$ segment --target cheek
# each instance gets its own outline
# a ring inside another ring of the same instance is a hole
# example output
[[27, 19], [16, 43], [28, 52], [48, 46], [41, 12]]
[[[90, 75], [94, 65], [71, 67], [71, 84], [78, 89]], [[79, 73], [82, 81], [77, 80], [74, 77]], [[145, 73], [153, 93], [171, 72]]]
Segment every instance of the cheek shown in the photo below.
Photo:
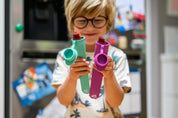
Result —
[[[95, 31], [99, 37], [100, 35], [102, 38], [105, 34], [107, 30], [106, 27], [104, 27], [100, 29], [93, 29], [91, 30], [95, 30]], [[75, 27], [74, 28], [74, 32], [76, 32], [80, 34], [81, 36], [84, 31], [86, 32], [86, 30], [84, 29], [79, 29]]]
[[74, 27], [74, 32], [76, 32], [80, 34], [82, 34], [80, 32], [82, 31], [79, 29]]
[[104, 36], [106, 32], [106, 28], [104, 28], [99, 31], [100, 32], [100, 36]]

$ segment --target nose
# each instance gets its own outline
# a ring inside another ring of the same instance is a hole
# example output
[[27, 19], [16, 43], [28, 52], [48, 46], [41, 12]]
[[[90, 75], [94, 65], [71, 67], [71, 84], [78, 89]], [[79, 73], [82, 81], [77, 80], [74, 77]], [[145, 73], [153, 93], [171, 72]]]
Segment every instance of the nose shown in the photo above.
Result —
[[86, 28], [94, 28], [94, 27], [91, 20], [89, 20]]

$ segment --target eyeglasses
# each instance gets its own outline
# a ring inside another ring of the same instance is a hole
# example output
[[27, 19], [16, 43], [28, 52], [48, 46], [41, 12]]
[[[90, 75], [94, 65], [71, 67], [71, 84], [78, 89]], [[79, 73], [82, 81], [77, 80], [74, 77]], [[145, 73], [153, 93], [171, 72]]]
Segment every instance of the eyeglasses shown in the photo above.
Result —
[[107, 17], [101, 16], [95, 17], [91, 19], [89, 19], [83, 16], [78, 16], [80, 17], [73, 18], [72, 20], [75, 26], [76, 27], [80, 29], [81, 29], [85, 28], [88, 24], [89, 20], [90, 22], [91, 20], [93, 27], [97, 28], [101, 28], [104, 27], [108, 19]]

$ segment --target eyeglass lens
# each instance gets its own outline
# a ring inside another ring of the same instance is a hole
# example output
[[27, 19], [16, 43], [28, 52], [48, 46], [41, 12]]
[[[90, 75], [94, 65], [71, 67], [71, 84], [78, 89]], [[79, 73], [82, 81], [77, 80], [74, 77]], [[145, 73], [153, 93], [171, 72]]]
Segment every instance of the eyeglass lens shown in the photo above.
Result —
[[79, 28], [85, 28], [88, 24], [88, 23], [90, 20], [95, 28], [99, 28], [104, 27], [104, 26], [106, 23], [107, 18], [100, 16], [98, 17], [96, 17], [92, 19], [88, 19], [85, 17], [78, 17], [74, 19], [74, 25]]

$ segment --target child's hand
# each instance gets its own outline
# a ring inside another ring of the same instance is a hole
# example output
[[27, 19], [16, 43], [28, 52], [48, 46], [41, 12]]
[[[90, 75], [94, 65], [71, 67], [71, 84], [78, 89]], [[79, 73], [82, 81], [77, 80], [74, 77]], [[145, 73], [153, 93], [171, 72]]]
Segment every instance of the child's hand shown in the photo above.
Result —
[[111, 78], [109, 77], [113, 76], [114, 72], [113, 73], [113, 69], [115, 65], [112, 58], [108, 56], [108, 63], [105, 69], [106, 70], [101, 71], [97, 70], [95, 65], [93, 62], [93, 68], [102, 73], [105, 78]]
[[81, 58], [77, 58], [73, 65], [70, 66], [70, 70], [69, 74], [70, 78], [75, 79], [77, 80], [81, 75], [85, 75], [90, 73], [91, 66], [90, 68], [89, 64], [90, 63], [84, 60], [86, 59]]

